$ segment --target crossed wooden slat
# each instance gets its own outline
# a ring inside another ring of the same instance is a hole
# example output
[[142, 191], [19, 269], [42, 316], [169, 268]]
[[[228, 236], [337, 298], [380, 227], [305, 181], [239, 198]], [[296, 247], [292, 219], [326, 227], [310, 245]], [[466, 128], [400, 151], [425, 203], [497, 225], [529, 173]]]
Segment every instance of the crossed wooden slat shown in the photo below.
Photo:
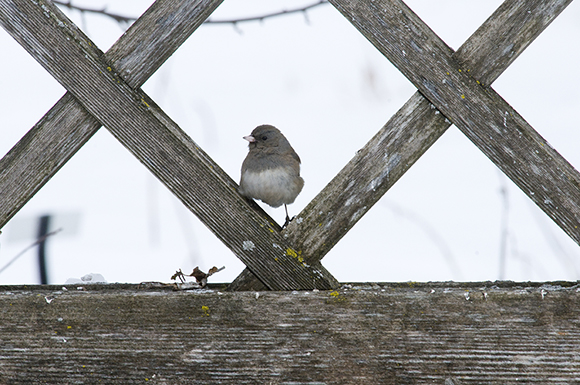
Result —
[[[553, 149], [505, 102], [489, 86], [557, 16], [572, 1], [506, 0], [475, 33], [454, 53], [414, 14], [400, 1], [374, 1], [352, 2], [345, 0], [330, 0], [365, 36], [420, 89], [407, 102], [312, 201], [299, 215], [303, 224], [290, 223], [287, 232], [293, 245], [309, 257], [309, 262], [319, 261], [448, 128], [453, 122], [501, 169], [561, 227], [580, 244], [580, 177], [577, 171]], [[248, 289], [261, 287], [259, 282], [247, 268], [232, 284], [233, 288]]]
[[[21, 172], [23, 165], [35, 165], [26, 159], [29, 155], [22, 147], [35, 153], [45, 163], [38, 168], [50, 167], [45, 179], [33, 181], [34, 185], [28, 185], [28, 198], [99, 128], [102, 124], [149, 169], [193, 212], [253, 271], [270, 290], [287, 290], [305, 288], [329, 289], [337, 285], [336, 280], [320, 265], [308, 265], [283, 236], [272, 220], [265, 219], [237, 193], [237, 184], [216, 164], [138, 87], [209, 15], [222, 1], [184, 0], [179, 2], [162, 0], [155, 3], [105, 56], [52, 2], [21, 0], [1, 0], [0, 5], [2, 25], [34, 58], [68, 90], [67, 95], [8, 155], [2, 166], [2, 197], [20, 196], [18, 184], [23, 183]], [[37, 143], [46, 141], [44, 130], [58, 131], [44, 154], [38, 152]], [[59, 125], [70, 119], [76, 120], [66, 135], [74, 135], [76, 139], [73, 143], [60, 133]], [[9, 199], [3, 199], [3, 217], [15, 211]], [[76, 133], [76, 124], [84, 125], [81, 134]], [[32, 172], [29, 178], [41, 178]], [[75, 115], [68, 117], [71, 109], [75, 110]], [[55, 146], [54, 139], [62, 146]]]
[[[580, 244], [580, 178], [578, 172], [554, 150], [504, 101], [488, 86], [571, 1], [506, 1], [455, 54], [409, 9], [400, 1], [351, 2], [344, 0], [330, 0], [364, 35], [420, 89], [297, 217], [284, 232], [262, 211], [239, 196], [234, 182], [138, 88], [222, 1], [157, 1], [106, 54], [102, 54], [76, 27], [50, 3], [29, 3], [23, 0], [0, 0], [1, 23], [69, 92], [0, 162], [0, 226], [4, 225], [32, 196], [91, 136], [103, 124], [246, 264], [247, 268], [231, 285], [232, 289], [267, 289], [280, 290], [336, 287], [337, 282], [320, 264], [320, 260], [451, 124], [445, 117], [454, 123], [527, 194], [576, 241]], [[26, 166], [39, 169], [26, 174]]]

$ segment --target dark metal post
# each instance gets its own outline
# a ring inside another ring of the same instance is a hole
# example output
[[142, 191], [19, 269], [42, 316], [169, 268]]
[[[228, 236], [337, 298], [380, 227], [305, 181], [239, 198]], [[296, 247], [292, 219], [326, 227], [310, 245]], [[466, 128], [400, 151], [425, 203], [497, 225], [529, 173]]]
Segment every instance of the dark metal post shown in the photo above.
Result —
[[38, 247], [38, 261], [40, 277], [40, 284], [46, 284], [48, 283], [46, 263], [46, 253], [45, 246], [46, 248], [47, 235], [49, 230], [50, 224], [50, 215], [44, 215], [40, 217], [37, 238], [39, 240]]

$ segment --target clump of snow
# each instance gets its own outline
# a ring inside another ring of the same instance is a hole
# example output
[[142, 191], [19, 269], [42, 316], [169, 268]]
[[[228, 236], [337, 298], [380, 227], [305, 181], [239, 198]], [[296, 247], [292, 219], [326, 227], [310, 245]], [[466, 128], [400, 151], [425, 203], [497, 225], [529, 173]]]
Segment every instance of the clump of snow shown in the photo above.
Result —
[[85, 284], [98, 283], [107, 283], [107, 282], [104, 277], [104, 276], [98, 273], [91, 273], [83, 276], [80, 279], [76, 278], [68, 278], [65, 283], [66, 284], [76, 284], [81, 283]]
[[255, 247], [255, 246], [253, 242], [249, 240], [247, 240], [242, 243], [243, 250], [248, 251], [253, 251]]

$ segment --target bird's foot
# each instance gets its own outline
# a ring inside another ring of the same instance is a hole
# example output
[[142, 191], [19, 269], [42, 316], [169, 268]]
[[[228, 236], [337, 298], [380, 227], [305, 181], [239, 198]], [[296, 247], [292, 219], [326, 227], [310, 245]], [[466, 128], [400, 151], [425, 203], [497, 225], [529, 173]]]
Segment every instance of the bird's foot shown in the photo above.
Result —
[[282, 225], [282, 229], [285, 229], [288, 225], [295, 217], [294, 215], [292, 218], [289, 218], [289, 216], [286, 216], [285, 222], [283, 226]]

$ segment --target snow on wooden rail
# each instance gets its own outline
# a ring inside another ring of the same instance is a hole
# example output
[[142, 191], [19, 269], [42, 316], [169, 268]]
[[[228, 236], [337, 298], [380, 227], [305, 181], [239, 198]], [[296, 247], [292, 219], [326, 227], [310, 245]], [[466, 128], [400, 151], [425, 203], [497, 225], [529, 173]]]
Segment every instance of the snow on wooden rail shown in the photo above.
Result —
[[334, 291], [226, 292], [226, 285], [211, 285], [207, 290], [177, 291], [152, 285], [0, 286], [0, 384], [54, 384], [58, 383], [109, 384], [414, 384], [574, 384], [580, 382], [580, 284], [576, 282], [525, 283], [499, 282], [456, 283], [452, 282], [347, 284]]

